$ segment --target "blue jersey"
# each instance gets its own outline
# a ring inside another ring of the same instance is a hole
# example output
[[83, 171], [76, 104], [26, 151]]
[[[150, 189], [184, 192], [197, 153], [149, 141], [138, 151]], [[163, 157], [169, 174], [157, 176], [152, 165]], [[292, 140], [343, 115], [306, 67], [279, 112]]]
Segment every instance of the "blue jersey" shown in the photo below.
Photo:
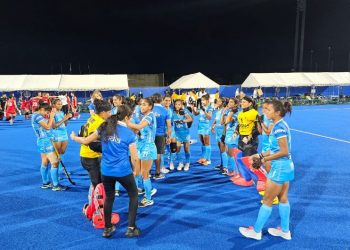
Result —
[[46, 154], [54, 152], [54, 149], [51, 140], [53, 137], [51, 130], [47, 130], [39, 124], [43, 121], [46, 123], [47, 119], [42, 116], [41, 114], [37, 113], [33, 113], [31, 120], [33, 129], [37, 138], [37, 146], [38, 152], [42, 154]]
[[95, 106], [93, 102], [91, 102], [88, 106], [89, 111], [92, 110], [95, 112], [96, 112]]
[[221, 123], [221, 118], [223, 114], [223, 109], [219, 109], [221, 110], [216, 110], [215, 113], [215, 128], [216, 134], [220, 134], [221, 133], [222, 135], [223, 128], [224, 128], [222, 124]]
[[133, 131], [128, 128], [125, 123], [119, 122], [116, 128], [116, 133], [112, 136], [109, 137], [107, 142], [101, 139], [102, 148], [101, 171], [102, 175], [106, 176], [123, 177], [131, 174], [132, 170], [128, 155], [129, 151], [129, 146], [135, 143], [137, 138]]
[[31, 118], [32, 125], [34, 132], [38, 139], [46, 139], [50, 140], [52, 137], [52, 135], [51, 130], [47, 130], [39, 124], [43, 121], [46, 123], [48, 120], [38, 113], [33, 113], [32, 117]]
[[178, 141], [182, 141], [186, 139], [189, 135], [189, 129], [187, 123], [182, 121], [187, 120], [186, 116], [190, 116], [190, 114], [188, 110], [186, 109], [184, 109], [184, 115], [181, 115], [174, 111], [173, 114], [172, 119], [172, 123], [173, 125], [176, 138], [182, 139]]
[[[268, 136], [264, 131], [263, 129], [262, 134], [262, 152], [266, 152], [270, 150], [269, 134]], [[267, 119], [266, 115], [264, 115], [263, 118], [263, 122], [267, 128], [268, 127], [269, 127], [272, 122], [271, 120]]]
[[270, 147], [270, 154], [274, 154], [280, 150], [279, 144], [278, 143], [278, 139], [285, 137], [286, 137], [288, 145], [289, 154], [288, 155], [278, 159], [276, 160], [282, 160], [291, 159], [291, 137], [290, 130], [286, 122], [282, 119], [277, 122], [274, 125], [271, 131], [271, 133], [269, 137]]
[[[66, 126], [64, 122], [62, 122], [59, 127], [57, 127], [54, 129], [52, 131], [54, 139], [55, 142], [59, 142], [66, 141], [68, 140], [68, 136]], [[65, 116], [63, 112], [61, 111], [60, 111], [55, 115], [54, 119], [56, 124], [57, 123], [60, 122], [64, 117]]]
[[142, 114], [141, 109], [139, 105], [137, 105], [137, 107], [136, 105], [133, 113], [132, 118], [135, 124], [139, 124], [142, 118]]
[[224, 122], [226, 122], [226, 119], [228, 115], [232, 110], [230, 109], [226, 109], [225, 112], [224, 110], [222, 114]]
[[[209, 135], [210, 133], [210, 119], [207, 118], [202, 109], [199, 112], [198, 132], [198, 134], [203, 135]], [[210, 105], [204, 108], [207, 113], [212, 113], [213, 109]]]
[[147, 121], [148, 125], [140, 130], [140, 134], [141, 134], [138, 140], [138, 143], [141, 144], [145, 144], [154, 143], [155, 139], [156, 129], [156, 120], [153, 112], [151, 112], [144, 116], [143, 115], [142, 121], [141, 119], [140, 123], [145, 120]]
[[167, 120], [170, 120], [168, 110], [164, 108], [161, 104], [155, 104], [153, 110], [154, 115], [156, 118], [156, 126], [157, 124], [156, 131], [156, 136], [163, 136], [166, 134], [167, 124]]
[[[59, 113], [58, 111], [54, 117], [55, 124], [56, 123], [57, 123], [61, 121], [64, 117], [65, 116], [63, 112], [61, 111], [59, 111]], [[57, 127], [56, 126], [55, 131], [66, 131], [66, 126], [64, 122], [62, 122], [59, 127]]]
[[[267, 118], [266, 115], [263, 115], [263, 122], [267, 128], [268, 127], [269, 127], [272, 122], [272, 121]], [[266, 135], [267, 134], [263, 131], [262, 130], [262, 135]]]
[[270, 146], [270, 155], [272, 155], [279, 151], [280, 149], [278, 142], [278, 139], [286, 137], [288, 145], [288, 151], [289, 149], [288, 155], [271, 161], [271, 168], [269, 173], [268, 178], [277, 183], [282, 184], [287, 181], [290, 181], [294, 179], [294, 166], [293, 162], [291, 158], [291, 137], [290, 130], [286, 122], [282, 119], [275, 123], [269, 136]]
[[[171, 122], [172, 123], [173, 111], [174, 110], [170, 107], [168, 108], [166, 108], [168, 112], [168, 116]], [[172, 124], [171, 127], [171, 138], [175, 138], [175, 136], [174, 125]]]
[[[238, 145], [238, 136], [235, 136], [234, 133], [236, 130], [238, 123], [238, 118], [237, 120], [238, 114], [238, 112], [234, 112], [232, 116], [232, 120], [231, 122], [226, 124], [226, 132], [225, 143], [227, 144], [231, 144]], [[229, 109], [227, 115], [233, 110]]]
[[171, 121], [173, 114], [173, 110], [170, 106], [169, 108], [166, 108], [168, 112], [168, 116]]
[[118, 110], [118, 107], [114, 106], [113, 106], [111, 110], [111, 114], [114, 115], [116, 115]]

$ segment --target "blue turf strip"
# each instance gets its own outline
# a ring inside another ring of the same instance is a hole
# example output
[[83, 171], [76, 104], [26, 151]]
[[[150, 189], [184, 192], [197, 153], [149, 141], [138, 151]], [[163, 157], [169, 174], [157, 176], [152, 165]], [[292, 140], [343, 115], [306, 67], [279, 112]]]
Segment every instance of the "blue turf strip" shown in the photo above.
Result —
[[[213, 135], [212, 138], [212, 166], [202, 166], [194, 162], [201, 157], [201, 142], [191, 145], [191, 169], [187, 172], [176, 172], [168, 174], [166, 179], [153, 181], [152, 185], [158, 189], [153, 206], [139, 209], [136, 223], [142, 229], [142, 236], [137, 239], [127, 239], [123, 237], [127, 227], [128, 197], [123, 189], [120, 196], [115, 199], [114, 208], [120, 215], [121, 220], [117, 227], [116, 233], [109, 241], [101, 237], [102, 231], [94, 229], [81, 213], [82, 206], [87, 200], [89, 185], [88, 178], [79, 161], [79, 146], [70, 140], [65, 158], [65, 164], [78, 185], [65, 192], [56, 192], [41, 189], [40, 157], [36, 150], [36, 140], [29, 121], [17, 121], [11, 126], [0, 120], [0, 177], [2, 202], [0, 218], [0, 245], [2, 249], [239, 249], [347, 249], [350, 245], [350, 181], [350, 144], [292, 131], [292, 150], [296, 173], [296, 180], [291, 183], [289, 198], [291, 206], [290, 227], [292, 234], [292, 241], [287, 241], [269, 236], [266, 231], [267, 227], [278, 226], [280, 222], [278, 206], [273, 207], [272, 213], [263, 230], [263, 237], [260, 242], [244, 238], [239, 234], [238, 227], [253, 225], [260, 207], [260, 198], [254, 187], [239, 187], [232, 184], [227, 177], [217, 173], [212, 167], [220, 163], [220, 155]], [[291, 128], [350, 141], [350, 105], [327, 105], [295, 107], [292, 116], [286, 119]], [[83, 115], [81, 120], [71, 121], [68, 127], [69, 133], [73, 130], [77, 132], [87, 116]], [[191, 129], [192, 138], [198, 140], [196, 130], [197, 119]], [[70, 185], [65, 179], [60, 182], [64, 185]]]

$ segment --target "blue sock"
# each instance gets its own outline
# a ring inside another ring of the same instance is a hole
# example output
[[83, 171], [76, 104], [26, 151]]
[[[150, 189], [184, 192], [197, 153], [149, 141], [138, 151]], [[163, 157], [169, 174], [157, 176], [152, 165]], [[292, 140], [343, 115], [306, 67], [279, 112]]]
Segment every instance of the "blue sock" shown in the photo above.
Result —
[[181, 153], [179, 152], [176, 153], [176, 158], [178, 162], [178, 163], [182, 162], [182, 160]]
[[177, 153], [171, 153], [171, 155], [170, 162], [174, 164], [175, 164], [176, 154]]
[[142, 178], [140, 175], [133, 177], [135, 178], [135, 182], [138, 188], [143, 189], [143, 183]]
[[185, 154], [185, 159], [186, 163], [190, 163], [190, 152], [186, 153]]
[[42, 165], [41, 166], [40, 170], [43, 183], [44, 184], [45, 184], [49, 183], [48, 168], [48, 166]]
[[254, 227], [254, 231], [258, 233], [261, 232], [263, 227], [270, 216], [272, 211], [272, 207], [269, 207], [264, 204], [260, 207], [260, 209], [258, 215], [258, 217], [255, 223]]
[[208, 157], [207, 160], [210, 161], [211, 161], [211, 145], [208, 145], [207, 148], [208, 151], [207, 156]]
[[204, 145], [203, 144], [201, 148], [202, 150], [201, 158], [205, 158], [206, 156], [206, 146]]
[[149, 200], [151, 200], [152, 199], [151, 194], [152, 186], [150, 178], [143, 180], [145, 191], [145, 197]]
[[227, 168], [228, 164], [228, 156], [226, 152], [222, 152], [224, 153], [221, 153], [222, 162], [222, 166], [225, 168]]
[[119, 182], [117, 181], [115, 184], [115, 191], [120, 191], [120, 186], [121, 186]]
[[209, 146], [205, 146], [205, 153], [204, 158], [207, 160], [209, 160]]
[[170, 144], [166, 144], [166, 154], [167, 156], [170, 155], [171, 151], [170, 146]]
[[233, 172], [238, 173], [238, 171], [234, 157], [235, 156], [229, 156], [229, 164], [227, 165], [230, 165], [230, 171], [235, 171]]
[[161, 154], [160, 157], [160, 168], [163, 168], [164, 166], [164, 154]]
[[51, 171], [51, 177], [53, 185], [56, 186], [59, 184], [58, 179], [58, 167], [54, 168], [55, 167], [51, 167], [50, 173]]
[[285, 203], [279, 203], [279, 212], [281, 220], [281, 228], [283, 232], [287, 232], [289, 231], [289, 227], [290, 211], [290, 206], [289, 202]]

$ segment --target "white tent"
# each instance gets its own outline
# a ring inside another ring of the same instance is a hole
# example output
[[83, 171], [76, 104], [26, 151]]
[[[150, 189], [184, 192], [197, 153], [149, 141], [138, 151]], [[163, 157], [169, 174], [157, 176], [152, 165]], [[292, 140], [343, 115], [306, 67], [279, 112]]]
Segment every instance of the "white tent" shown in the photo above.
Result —
[[22, 86], [26, 75], [0, 75], [0, 91], [11, 91], [22, 90]]
[[22, 90], [33, 90], [52, 91], [56, 91], [59, 87], [61, 76], [62, 75], [26, 75], [22, 84], [21, 89]]
[[127, 75], [62, 75], [59, 87], [59, 90], [72, 91], [81, 91], [97, 89], [102, 90], [124, 90], [128, 89], [128, 82]]
[[265, 87], [292, 87], [315, 86], [337, 86], [350, 85], [350, 72], [325, 72], [317, 73], [313, 72], [311, 73], [251, 73], [242, 84], [242, 87], [246, 88]]
[[218, 88], [221, 86], [215, 82], [201, 73], [199, 72], [197, 73], [183, 76], [177, 80], [169, 86], [172, 89], [186, 89], [205, 88], [205, 89], [212, 88]]
[[126, 74], [124, 75], [0, 75], [0, 91], [32, 90], [43, 91], [80, 91], [97, 89], [102, 90], [125, 90], [129, 89], [128, 84], [128, 79]]

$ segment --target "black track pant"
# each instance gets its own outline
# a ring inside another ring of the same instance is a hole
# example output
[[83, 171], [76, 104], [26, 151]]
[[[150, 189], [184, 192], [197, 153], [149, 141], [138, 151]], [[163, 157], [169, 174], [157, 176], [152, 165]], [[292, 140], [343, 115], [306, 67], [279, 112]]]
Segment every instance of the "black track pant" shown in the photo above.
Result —
[[106, 198], [104, 206], [104, 210], [105, 228], [112, 227], [111, 221], [112, 209], [115, 197], [115, 184], [117, 180], [128, 192], [129, 200], [128, 227], [136, 227], [135, 223], [138, 205], [138, 192], [137, 188], [133, 174], [131, 174], [123, 177], [118, 177], [106, 176], [102, 175], [102, 182], [105, 188]]

